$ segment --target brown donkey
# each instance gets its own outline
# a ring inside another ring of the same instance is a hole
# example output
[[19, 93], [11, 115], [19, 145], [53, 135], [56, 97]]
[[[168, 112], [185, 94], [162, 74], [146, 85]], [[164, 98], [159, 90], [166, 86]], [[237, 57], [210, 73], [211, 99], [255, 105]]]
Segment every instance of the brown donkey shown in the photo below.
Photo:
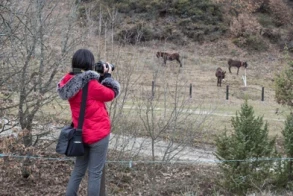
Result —
[[223, 71], [219, 66], [216, 71], [215, 75], [217, 78], [217, 86], [220, 86], [221, 87], [222, 80], [225, 78], [226, 71]]
[[181, 68], [182, 66], [182, 64], [180, 60], [180, 56], [179, 53], [173, 53], [161, 52], [157, 52], [156, 54], [157, 58], [162, 57], [164, 59], [164, 63], [166, 66], [166, 62], [167, 60], [171, 61], [176, 60], [180, 65]]
[[229, 72], [232, 73], [231, 71], [231, 67], [237, 67], [237, 76], [239, 72], [239, 68], [242, 67], [247, 68], [248, 65], [247, 62], [244, 62], [236, 60], [229, 59], [228, 62], [229, 68]]

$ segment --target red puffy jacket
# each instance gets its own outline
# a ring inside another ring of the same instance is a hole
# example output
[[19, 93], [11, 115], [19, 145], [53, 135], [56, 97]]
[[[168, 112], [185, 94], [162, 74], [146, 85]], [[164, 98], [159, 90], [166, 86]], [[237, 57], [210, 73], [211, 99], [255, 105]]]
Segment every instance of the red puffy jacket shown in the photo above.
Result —
[[[75, 75], [68, 74], [64, 76], [58, 85], [58, 92], [60, 96], [64, 99], [68, 99], [72, 115], [72, 121], [75, 128], [77, 128], [81, 102], [82, 98], [82, 88], [86, 82], [89, 82], [88, 91], [85, 114], [84, 122], [82, 130], [83, 140], [85, 144], [91, 144], [96, 142], [102, 139], [110, 134], [111, 128], [111, 124], [110, 120], [105, 103], [110, 101], [114, 99], [119, 93], [120, 87], [119, 83], [111, 78], [107, 78], [106, 83], [111, 85], [106, 86], [98, 82], [99, 74], [95, 75], [95, 72], [89, 71], [91, 75], [94, 73], [94, 78], [86, 77], [90, 74], [84, 73], [80, 74], [79, 76]], [[114, 86], [114, 90], [108, 87], [113, 87]]]

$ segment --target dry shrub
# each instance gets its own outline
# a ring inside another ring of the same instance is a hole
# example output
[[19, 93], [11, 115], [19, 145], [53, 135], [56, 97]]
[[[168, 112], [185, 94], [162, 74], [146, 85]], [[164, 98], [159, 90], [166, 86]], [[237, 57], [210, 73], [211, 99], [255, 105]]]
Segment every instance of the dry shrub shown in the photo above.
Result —
[[[39, 141], [36, 146], [25, 147], [23, 144], [23, 138], [28, 134], [28, 130], [23, 130], [14, 135], [2, 137], [0, 137], [0, 153], [2, 153], [2, 159], [0, 156], [0, 177], [2, 186], [0, 195], [65, 195], [66, 186], [71, 170], [72, 162], [65, 159], [63, 161], [63, 156], [51, 151], [49, 147], [50, 141]], [[82, 183], [79, 191], [80, 195], [87, 195], [85, 194], [80, 194], [85, 191], [86, 186]]]
[[293, 41], [293, 27], [292, 27], [288, 30], [289, 32], [288, 33], [287, 40], [289, 41]]
[[264, 30], [263, 28], [262, 35], [263, 37], [268, 38], [271, 43], [278, 44], [280, 41], [281, 43], [282, 38], [281, 40], [281, 34], [279, 29], [275, 28], [276, 29], [270, 28], [265, 28]]
[[[15, 136], [16, 135], [10, 135], [5, 137], [1, 137], [0, 140], [0, 151], [3, 155], [3, 159], [0, 159], [0, 163], [3, 163], [6, 170], [9, 170], [11, 175], [13, 174], [16, 177], [23, 176], [21, 177], [27, 178], [31, 175], [36, 168], [36, 167], [35, 163], [37, 159], [32, 159], [28, 158], [31, 156], [36, 157], [41, 157], [41, 156], [46, 154], [47, 153], [43, 151], [43, 149], [48, 147], [48, 142], [44, 142], [37, 147], [32, 146], [26, 147], [23, 142], [24, 138], [29, 134], [28, 130], [25, 129], [21, 131]], [[13, 166], [10, 167], [10, 163], [13, 162]], [[13, 161], [18, 160], [15, 162]]]
[[250, 12], [248, 13], [253, 13], [257, 11], [266, 1], [269, 1], [267, 0], [241, 0], [243, 1], [239, 1], [243, 4], [242, 8], [243, 6], [243, 10], [240, 10], [245, 13], [246, 13]]
[[226, 9], [227, 9], [232, 13], [237, 13], [236, 16], [240, 15], [240, 13], [245, 13], [249, 14], [257, 12], [264, 8], [269, 9], [265, 11], [267, 11], [275, 17], [276, 21], [279, 25], [292, 24], [292, 9], [282, 0], [233, 0], [235, 1], [227, 0], [213, 0], [217, 3], [224, 5]]
[[29, 148], [25, 147], [22, 141], [23, 137], [28, 134], [28, 130], [22, 130], [16, 135], [18, 136], [13, 135], [9, 135], [5, 137], [1, 137], [0, 140], [0, 152], [9, 155], [14, 154], [18, 154], [22, 155], [27, 154], [30, 150], [31, 152], [31, 148]]
[[233, 37], [239, 37], [251, 35], [258, 35], [260, 32], [262, 28], [257, 19], [248, 14], [244, 13], [239, 15], [238, 18], [233, 18], [230, 25], [230, 31]]
[[293, 10], [287, 5], [286, 4], [283, 0], [269, 0], [269, 7], [272, 13], [275, 17], [277, 21], [276, 22], [281, 25], [290, 24], [292, 20], [292, 16], [291, 14]]
[[237, 10], [237, 12], [242, 13], [247, 13], [247, 14], [255, 12], [266, 0], [214, 0], [215, 3], [224, 5], [227, 8], [231, 10]]

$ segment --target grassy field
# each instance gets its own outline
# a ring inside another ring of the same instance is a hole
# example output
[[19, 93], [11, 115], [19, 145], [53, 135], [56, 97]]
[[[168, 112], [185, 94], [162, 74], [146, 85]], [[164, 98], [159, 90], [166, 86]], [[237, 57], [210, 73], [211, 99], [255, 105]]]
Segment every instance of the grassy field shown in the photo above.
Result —
[[[115, 64], [115, 69], [112, 75], [120, 82], [122, 91], [117, 104], [123, 107], [124, 118], [128, 118], [127, 121], [140, 124], [138, 116], [138, 110], [141, 110], [141, 106], [146, 105], [154, 93], [153, 100], [157, 109], [156, 113], [159, 117], [164, 110], [171, 110], [176, 102], [185, 104], [183, 111], [193, 116], [188, 120], [197, 119], [203, 115], [207, 118], [201, 128], [204, 133], [202, 137], [198, 141], [206, 143], [213, 143], [214, 136], [219, 134], [225, 130], [232, 130], [231, 123], [231, 118], [239, 111], [246, 98], [249, 104], [253, 106], [256, 116], [262, 116], [264, 121], [268, 123], [271, 137], [277, 135], [281, 137], [281, 131], [283, 127], [286, 116], [290, 111], [286, 108], [276, 103], [274, 99], [274, 77], [277, 72], [281, 70], [286, 61], [281, 52], [271, 50], [267, 53], [250, 54], [245, 52], [224, 40], [215, 44], [195, 45], [191, 44], [185, 47], [181, 46], [180, 48], [172, 44], [151, 42], [146, 45], [140, 46], [114, 47], [108, 50], [102, 55], [102, 59]], [[45, 107], [44, 111], [67, 121], [70, 120], [70, 113], [67, 101], [57, 100], [52, 104]], [[159, 59], [154, 55], [158, 51], [179, 52], [184, 66], [180, 68], [178, 63], [174, 61], [167, 61], [167, 65], [163, 66], [163, 59]], [[232, 68], [232, 73], [229, 73], [227, 62], [229, 58], [247, 61], [248, 65], [247, 71], [242, 68], [239, 71], [239, 75], [235, 75], [237, 70]], [[221, 67], [226, 72], [226, 77], [222, 84], [222, 87], [217, 87], [216, 82], [215, 71], [217, 67]], [[246, 72], [247, 85], [245, 86], [242, 78]], [[229, 96], [227, 100], [226, 89], [229, 85]], [[262, 88], [264, 88], [264, 99], [262, 102]], [[140, 134], [145, 135], [142, 128]], [[95, 51], [95, 47], [91, 45], [93, 51]], [[190, 85], [192, 85], [192, 92], [190, 92]]]

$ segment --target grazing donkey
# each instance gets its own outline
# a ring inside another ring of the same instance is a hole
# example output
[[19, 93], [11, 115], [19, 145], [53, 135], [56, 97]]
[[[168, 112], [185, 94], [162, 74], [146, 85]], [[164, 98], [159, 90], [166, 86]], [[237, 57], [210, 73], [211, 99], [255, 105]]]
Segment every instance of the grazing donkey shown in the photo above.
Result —
[[242, 67], [247, 68], [248, 65], [247, 62], [244, 62], [236, 60], [229, 59], [228, 62], [229, 68], [229, 72], [232, 73], [231, 71], [231, 67], [237, 67], [237, 76], [239, 72], [239, 68]]
[[216, 70], [215, 76], [217, 77], [217, 86], [220, 86], [221, 87], [222, 80], [226, 77], [225, 76], [226, 71], [223, 71], [219, 66]]
[[157, 52], [156, 54], [157, 58], [162, 57], [164, 59], [164, 63], [166, 66], [166, 62], [167, 60], [171, 61], [176, 60], [180, 65], [181, 68], [182, 66], [182, 64], [180, 60], [180, 56], [179, 53], [173, 53], [161, 52]]

